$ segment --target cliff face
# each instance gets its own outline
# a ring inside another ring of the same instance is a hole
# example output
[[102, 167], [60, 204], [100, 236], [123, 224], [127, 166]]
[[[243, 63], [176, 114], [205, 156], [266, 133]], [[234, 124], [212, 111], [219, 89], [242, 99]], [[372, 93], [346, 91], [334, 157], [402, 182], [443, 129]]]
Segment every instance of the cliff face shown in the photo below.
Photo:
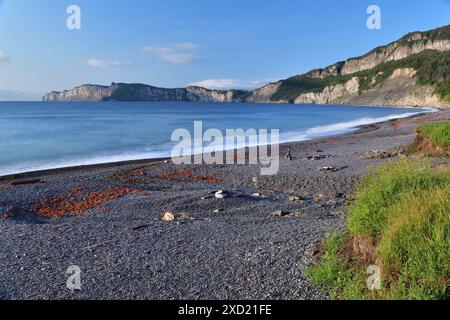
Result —
[[52, 92], [45, 95], [42, 100], [49, 102], [74, 101], [172, 101], [195, 102], [239, 102], [238, 91], [233, 90], [225, 91], [219, 91], [196, 87], [179, 88], [173, 89], [160, 88], [142, 84], [118, 84], [114, 83], [110, 86], [86, 85], [79, 86], [73, 89], [60, 92]]
[[109, 87], [105, 86], [93, 85], [82, 85], [71, 90], [67, 90], [60, 92], [54, 91], [47, 94], [43, 97], [43, 101], [53, 102], [58, 101], [102, 101], [106, 97], [110, 96], [116, 88], [115, 84]]
[[376, 85], [374, 88], [361, 92], [359, 90], [359, 78], [355, 77], [346, 83], [332, 86], [328, 86], [321, 92], [301, 94], [293, 103], [302, 104], [338, 104], [361, 105], [388, 106], [415, 106], [435, 108], [450, 108], [450, 102], [440, 99], [437, 95], [433, 94], [434, 88], [426, 85], [420, 86], [416, 86], [416, 72], [413, 68], [396, 69], [391, 76], [381, 84]]
[[270, 102], [270, 98], [275, 94], [279, 87], [281, 83], [277, 82], [278, 83], [273, 83], [265, 86], [261, 88], [254, 90], [247, 98], [246, 96], [245, 102], [252, 103], [265, 103]]
[[394, 43], [360, 58], [348, 60], [343, 66], [341, 72], [342, 75], [347, 75], [361, 71], [371, 69], [380, 64], [390, 61], [395, 61], [400, 60], [412, 55], [428, 50], [446, 51], [450, 50], [450, 40], [439, 40], [435, 41], [426, 39], [416, 41], [412, 41], [405, 45], [401, 45], [398, 43]]
[[311, 92], [302, 94], [293, 102], [299, 104], [323, 104], [342, 103], [346, 100], [350, 100], [352, 97], [357, 95], [359, 90], [359, 78], [355, 77], [346, 83], [332, 86], [328, 86], [321, 92]]
[[187, 87], [186, 89], [189, 101], [202, 102], [238, 102], [234, 97], [234, 90], [222, 91], [211, 90], [200, 87]]
[[351, 58], [344, 62], [339, 62], [323, 69], [314, 70], [309, 73], [311, 77], [324, 79], [329, 76], [336, 75], [350, 75], [357, 72], [371, 69], [382, 63], [390, 61], [397, 61], [426, 50], [450, 51], [450, 34], [448, 34], [450, 27], [448, 26], [432, 30], [425, 32], [415, 32], [385, 46], [379, 47], [360, 57]]

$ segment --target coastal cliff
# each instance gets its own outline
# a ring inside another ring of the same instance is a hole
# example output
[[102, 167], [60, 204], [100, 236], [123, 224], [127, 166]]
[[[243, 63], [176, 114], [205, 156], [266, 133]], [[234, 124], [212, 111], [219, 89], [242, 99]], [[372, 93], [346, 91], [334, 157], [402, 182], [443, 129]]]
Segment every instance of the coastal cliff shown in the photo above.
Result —
[[109, 86], [91, 85], [82, 85], [73, 89], [60, 92], [52, 92], [45, 95], [42, 100], [49, 102], [64, 101], [160, 101], [204, 102], [240, 102], [240, 97], [247, 92], [236, 90], [220, 91], [197, 87], [178, 88], [172, 89], [160, 88], [148, 85], [142, 84], [113, 83]]
[[159, 88], [142, 84], [113, 83], [111, 86], [85, 85], [60, 92], [51, 92], [43, 97], [43, 101], [159, 101], [259, 103], [333, 104], [412, 106], [442, 108], [450, 108], [450, 25], [424, 32], [413, 32], [392, 43], [377, 48], [362, 56], [335, 63], [323, 69], [318, 69], [264, 86], [249, 92], [240, 90], [214, 90], [198, 87], [192, 87], [172, 89]]

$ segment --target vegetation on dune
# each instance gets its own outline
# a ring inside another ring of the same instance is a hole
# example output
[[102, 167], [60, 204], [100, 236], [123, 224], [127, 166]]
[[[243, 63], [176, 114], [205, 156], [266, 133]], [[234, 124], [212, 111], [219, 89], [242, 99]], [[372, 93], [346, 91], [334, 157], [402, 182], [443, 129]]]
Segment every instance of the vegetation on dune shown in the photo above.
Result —
[[367, 176], [362, 179], [356, 193], [358, 199], [350, 205], [349, 210], [348, 226], [350, 231], [353, 235], [363, 235], [375, 239], [379, 237], [387, 227], [388, 221], [387, 213], [391, 205], [397, 203], [402, 196], [414, 196], [418, 195], [425, 190], [429, 190], [435, 187], [448, 185], [449, 181], [449, 177], [433, 169], [428, 161], [411, 161], [403, 159], [398, 162], [389, 162], [371, 171]]
[[420, 133], [432, 142], [445, 150], [450, 151], [450, 122], [444, 122], [446, 123], [426, 124], [418, 127], [417, 130]]
[[447, 186], [440, 186], [421, 193], [417, 196], [406, 195], [402, 196], [399, 202], [388, 209], [388, 223], [378, 247], [378, 255], [384, 266], [386, 292], [382, 295], [388, 298], [425, 299], [442, 299], [448, 297], [450, 284], [450, 188], [447, 182]]
[[332, 299], [351, 299], [360, 300], [364, 299], [363, 288], [362, 284], [364, 276], [360, 271], [353, 268], [349, 268], [350, 258], [342, 253], [342, 249], [349, 240], [348, 236], [334, 232], [323, 242], [323, 251], [320, 262], [307, 270], [308, 277], [315, 283], [330, 290]]
[[[349, 207], [349, 233], [344, 235], [334, 234], [325, 241], [320, 262], [309, 269], [308, 274], [313, 281], [331, 290], [333, 297], [340, 299], [445, 299], [450, 297], [450, 171], [446, 169], [434, 169], [429, 162], [425, 161], [401, 159], [398, 163], [390, 162], [375, 169], [360, 183], [356, 199]], [[374, 264], [381, 268], [382, 279], [382, 289], [371, 291], [367, 288], [367, 266]], [[363, 255], [355, 250], [354, 242], [363, 238], [370, 254]]]
[[299, 96], [304, 93], [313, 92], [322, 92], [327, 86], [346, 83], [353, 77], [358, 77], [360, 80], [360, 92], [368, 90], [382, 83], [393, 74], [396, 69], [405, 68], [412, 68], [416, 70], [417, 85], [431, 85], [435, 87], [435, 93], [450, 102], [450, 52], [440, 52], [436, 50], [426, 50], [422, 52], [400, 60], [383, 63], [371, 69], [344, 76], [340, 75], [327, 77], [323, 79], [317, 78], [311, 78], [309, 74], [296, 76], [283, 81], [275, 94], [270, 98], [274, 101], [285, 100], [292, 102]]

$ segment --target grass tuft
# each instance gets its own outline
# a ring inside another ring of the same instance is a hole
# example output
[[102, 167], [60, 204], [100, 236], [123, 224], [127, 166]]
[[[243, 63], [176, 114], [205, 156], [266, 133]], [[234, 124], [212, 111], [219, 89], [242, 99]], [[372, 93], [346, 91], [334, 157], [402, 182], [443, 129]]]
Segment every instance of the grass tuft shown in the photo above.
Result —
[[388, 298], [423, 299], [445, 299], [446, 289], [450, 287], [450, 187], [448, 185], [431, 189], [415, 197], [408, 195], [403, 196], [398, 203], [389, 208], [388, 215], [388, 227], [384, 231], [378, 247], [378, 255], [384, 266], [384, 271], [389, 288], [387, 294]]
[[414, 197], [424, 190], [429, 190], [438, 186], [446, 186], [449, 182], [449, 176], [432, 169], [430, 162], [424, 160], [410, 161], [404, 158], [397, 162], [389, 162], [371, 171], [362, 181], [357, 189], [357, 200], [350, 205], [349, 212], [348, 226], [350, 231], [353, 235], [364, 235], [376, 240], [387, 227], [388, 219], [388, 210], [390, 205], [396, 203], [401, 197], [408, 196]]
[[417, 127], [417, 131], [422, 134], [431, 141], [438, 146], [448, 151], [450, 150], [450, 122], [444, 122], [446, 123], [427, 124]]

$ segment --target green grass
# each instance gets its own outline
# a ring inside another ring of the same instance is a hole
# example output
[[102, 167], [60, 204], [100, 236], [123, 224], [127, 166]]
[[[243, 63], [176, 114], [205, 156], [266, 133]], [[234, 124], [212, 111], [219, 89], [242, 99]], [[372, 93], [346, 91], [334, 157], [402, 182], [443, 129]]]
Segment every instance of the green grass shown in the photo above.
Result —
[[373, 170], [362, 180], [357, 189], [357, 200], [350, 205], [349, 210], [348, 226], [350, 231], [353, 235], [362, 235], [367, 236], [373, 239], [377, 239], [386, 228], [388, 220], [387, 213], [390, 205], [396, 203], [402, 196], [415, 196], [419, 194], [423, 191], [429, 190], [437, 186], [444, 186], [450, 182], [448, 176], [442, 174], [433, 169], [428, 161], [410, 161], [406, 159], [402, 159], [398, 162], [388, 162]]
[[332, 299], [338, 299], [344, 297], [347, 299], [355, 299], [359, 300], [364, 299], [364, 287], [361, 285], [364, 281], [353, 281], [357, 278], [362, 280], [361, 273], [347, 267], [349, 261], [344, 257], [340, 253], [341, 248], [348, 239], [345, 235], [334, 232], [329, 237], [323, 244], [323, 253], [320, 264], [312, 266], [306, 273], [313, 282], [321, 286], [330, 290]]
[[389, 208], [388, 217], [388, 225], [381, 238], [378, 248], [378, 255], [384, 266], [384, 273], [387, 278], [384, 296], [390, 299], [400, 298], [405, 299], [444, 299], [449, 292], [446, 293], [446, 289], [450, 288], [450, 186], [437, 187], [416, 196], [406, 195], [401, 198], [399, 202]]
[[420, 134], [421, 133], [427, 138], [438, 146], [442, 147], [445, 150], [450, 150], [450, 122], [446, 122], [444, 123], [430, 124], [426, 124], [418, 127], [417, 130]]
[[[330, 290], [334, 298], [345, 299], [449, 299], [450, 276], [450, 171], [446, 169], [434, 169], [428, 161], [402, 159], [396, 163], [391, 162], [383, 165], [374, 170], [363, 180], [358, 188], [356, 200], [349, 207], [349, 235], [333, 234], [324, 244], [324, 253], [319, 263], [310, 268], [308, 275], [314, 282]], [[366, 286], [368, 262], [355, 255], [349, 257], [341, 253], [345, 243], [357, 236], [374, 240], [376, 244], [374, 263], [382, 268], [382, 289], [377, 291], [369, 291]]]

